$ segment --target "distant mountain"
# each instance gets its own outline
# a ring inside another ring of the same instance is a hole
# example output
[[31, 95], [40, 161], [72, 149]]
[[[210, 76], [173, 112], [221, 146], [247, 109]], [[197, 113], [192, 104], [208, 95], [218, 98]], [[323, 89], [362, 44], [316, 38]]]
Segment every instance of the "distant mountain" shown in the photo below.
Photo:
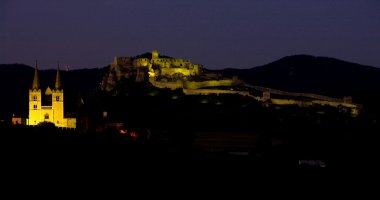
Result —
[[[20, 116], [27, 117], [28, 113], [28, 92], [31, 87], [33, 79], [34, 68], [23, 64], [4, 64], [0, 66], [0, 89], [1, 93], [0, 104], [0, 119], [4, 119], [9, 120], [13, 113]], [[61, 70], [61, 74], [62, 86], [65, 92], [64, 94], [65, 102], [65, 110], [68, 111], [72, 110], [75, 103], [80, 97], [92, 91], [97, 88], [101, 81], [103, 76], [108, 69], [109, 68], [103, 68], [99, 69], [85, 69], [66, 71]], [[46, 90], [47, 86], [53, 88], [56, 74], [56, 70], [40, 70], [39, 73], [40, 82], [43, 92]]]
[[364, 96], [380, 95], [380, 68], [372, 67], [348, 62], [326, 57], [316, 57], [308, 55], [297, 55], [286, 57], [265, 65], [248, 69], [233, 69], [217, 70], [225, 76], [237, 76], [249, 84], [263, 86], [287, 91], [298, 92], [304, 92], [321, 94], [335, 97], [352, 96], [361, 102]]

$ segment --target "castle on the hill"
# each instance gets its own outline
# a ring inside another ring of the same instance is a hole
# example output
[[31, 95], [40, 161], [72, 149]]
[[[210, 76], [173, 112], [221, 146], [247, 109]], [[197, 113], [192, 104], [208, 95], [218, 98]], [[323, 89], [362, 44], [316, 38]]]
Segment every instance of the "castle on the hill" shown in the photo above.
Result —
[[61, 83], [59, 66], [57, 70], [54, 90], [49, 87], [48, 86], [43, 95], [41, 89], [39, 82], [38, 69], [36, 63], [33, 82], [32, 87], [29, 91], [29, 118], [26, 119], [26, 125], [37, 125], [42, 122], [49, 122], [54, 123], [56, 127], [72, 128], [76, 128], [76, 118], [64, 118], [64, 92]]
[[130, 78], [135, 79], [136, 82], [149, 82], [154, 86], [159, 88], [182, 89], [195, 89], [207, 87], [230, 86], [235, 84], [236, 80], [226, 78], [214, 73], [205, 73], [202, 65], [193, 63], [184, 59], [172, 58], [165, 56], [160, 57], [158, 51], [153, 51], [151, 54], [147, 52], [144, 56], [130, 57], [114, 57], [114, 58], [109, 71], [104, 78], [102, 84], [102, 89], [108, 91], [113, 89], [119, 80], [123, 78]]
[[[133, 79], [137, 82], [148, 82], [156, 88], [181, 89], [185, 95], [236, 94], [253, 98], [266, 104], [310, 106], [315, 105], [326, 105], [351, 109], [353, 115], [357, 115], [360, 109], [360, 105], [353, 104], [351, 97], [345, 97], [342, 99], [333, 98], [315, 94], [303, 93], [294, 93], [263, 87], [250, 85], [241, 80], [237, 77], [228, 78], [216, 73], [203, 69], [202, 65], [194, 64], [189, 61], [163, 56], [160, 57], [158, 51], [152, 51], [154, 52], [134, 57], [114, 57], [108, 73], [104, 76], [101, 84], [102, 90], [111, 91], [115, 88], [122, 78]], [[258, 95], [254, 95], [249, 91], [254, 91], [262, 96]], [[275, 98], [271, 97], [271, 94], [275, 95]], [[234, 87], [239, 85], [239, 89]]]
[[151, 54], [151, 58], [141, 57], [143, 58], [137, 58], [133, 59], [129, 57], [115, 57], [111, 66], [112, 67], [120, 66], [121, 65], [125, 66], [127, 65], [142, 69], [146, 67], [148, 74], [149, 78], [157, 77], [161, 76], [164, 77], [168, 77], [179, 76], [186, 77], [199, 75], [201, 70], [201, 65], [197, 64], [194, 64], [189, 61], [181, 59], [165, 57], [159, 57], [158, 51], [153, 51]]

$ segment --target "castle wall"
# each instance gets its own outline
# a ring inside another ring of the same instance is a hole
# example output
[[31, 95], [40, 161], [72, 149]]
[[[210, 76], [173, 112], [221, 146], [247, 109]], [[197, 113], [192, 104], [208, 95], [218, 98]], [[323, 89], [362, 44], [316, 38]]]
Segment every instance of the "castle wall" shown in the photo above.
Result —
[[138, 58], [133, 61], [133, 66], [138, 67], [144, 67], [149, 66], [150, 63], [154, 65], [157, 65], [161, 67], [162, 68], [188, 68], [192, 69], [195, 68], [199, 68], [199, 65], [194, 64], [188, 61], [182, 60], [184, 59], [166, 58], [158, 58], [154, 59], [142, 58]]
[[211, 87], [226, 86], [232, 86], [234, 83], [235, 82], [231, 79], [226, 79], [224, 80], [213, 80], [197, 82], [195, 81], [185, 81], [183, 87], [186, 89], [195, 89], [207, 87]]
[[212, 89], [183, 89], [183, 92], [187, 95], [201, 95], [218, 94], [238, 94], [244, 96], [249, 95], [249, 92], [235, 91], [228, 90]]
[[182, 81], [170, 82], [163, 82], [157, 81], [153, 78], [150, 78], [149, 80], [152, 85], [158, 88], [167, 88], [173, 90], [178, 89], [183, 87], [183, 85]]
[[[224, 80], [214, 80], [198, 82], [194, 81], [183, 81], [169, 82], [165, 82], [157, 81], [153, 78], [148, 79], [152, 85], [159, 88], [167, 88], [172, 89], [172, 90], [181, 88], [185, 89], [194, 90], [201, 88], [208, 87], [227, 86], [232, 86], [234, 83], [234, 81], [230, 79]], [[237, 91], [233, 91], [221, 90], [219, 91], [225, 91], [228, 93], [237, 93]]]
[[161, 75], [164, 76], [173, 76], [175, 74], [181, 74], [185, 76], [189, 76], [195, 74], [191, 72], [191, 70], [184, 68], [162, 68], [161, 71]]
[[342, 107], [353, 108], [357, 108], [357, 105], [348, 103], [336, 102], [329, 101], [319, 100], [313, 100], [312, 103], [322, 105], [327, 105], [335, 107], [344, 106]]
[[275, 89], [258, 86], [253, 86], [246, 84], [247, 86], [255, 89], [261, 91], [266, 92], [270, 92], [271, 94], [275, 94], [284, 96], [301, 97], [307, 97], [313, 99], [318, 99], [326, 101], [339, 102], [343, 102], [343, 100], [341, 99], [329, 97], [326, 96], [309, 93], [303, 93], [289, 92], [278, 90]]
[[133, 62], [133, 66], [138, 67], [147, 67], [149, 65], [150, 61], [148, 58], [137, 58], [139, 59], [135, 59]]
[[[271, 101], [273, 104], [280, 105], [299, 105], [301, 101], [299, 101], [288, 99], [271, 99]], [[311, 103], [310, 104], [311, 106]]]
[[111, 66], [126, 65], [131, 65], [132, 63], [132, 59], [129, 57], [120, 57], [116, 56], [115, 58], [114, 56], [113, 63], [112, 62]]
[[307, 106], [311, 106], [316, 104], [319, 105], [335, 107], [336, 108], [343, 107], [351, 109], [351, 114], [354, 116], [358, 115], [359, 111], [359, 107], [357, 105], [348, 103], [336, 102], [321, 100], [306, 101], [302, 101], [287, 99], [271, 99], [271, 103], [278, 105], [290, 105]]
[[[152, 60], [152, 63], [159, 66], [164, 68], [166, 67], [183, 68], [191, 69], [195, 68], [195, 64], [192, 63], [188, 61], [186, 61], [182, 59], [164, 58], [159, 58], [161, 59]], [[197, 66], [199, 67], [198, 64]]]

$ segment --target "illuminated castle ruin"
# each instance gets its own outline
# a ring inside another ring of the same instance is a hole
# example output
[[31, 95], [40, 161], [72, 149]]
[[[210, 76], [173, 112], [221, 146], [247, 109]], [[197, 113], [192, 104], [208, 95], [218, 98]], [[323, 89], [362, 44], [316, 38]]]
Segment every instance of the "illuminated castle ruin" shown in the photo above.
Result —
[[37, 125], [42, 122], [49, 122], [54, 123], [56, 127], [72, 128], [76, 128], [76, 118], [64, 118], [64, 94], [63, 90], [61, 86], [61, 82], [59, 68], [57, 69], [55, 85], [54, 90], [48, 87], [43, 94], [39, 83], [38, 68], [36, 63], [33, 82], [32, 87], [29, 91], [29, 118], [25, 120], [27, 125]]
[[[201, 66], [182, 59], [168, 58], [160, 58], [159, 55], [158, 51], [153, 51], [152, 53], [152, 57], [151, 59], [147, 58], [139, 58], [135, 59], [133, 65], [137, 67], [147, 67], [148, 69], [149, 78], [157, 77], [159, 76], [170, 77], [178, 75], [179, 76], [195, 76], [200, 74]], [[116, 61], [117, 63], [117, 58]]]
[[154, 51], [149, 55], [134, 57], [114, 57], [110, 70], [103, 80], [102, 85], [102, 89], [108, 91], [112, 90], [121, 78], [132, 78], [139, 82], [149, 82], [154, 86], [159, 88], [182, 89], [195, 89], [207, 87], [230, 86], [235, 85], [235, 79], [228, 79], [216, 74], [204, 72], [202, 65], [193, 63], [189, 61], [181, 59], [166, 57], [167, 56], [160, 57], [158, 51]]

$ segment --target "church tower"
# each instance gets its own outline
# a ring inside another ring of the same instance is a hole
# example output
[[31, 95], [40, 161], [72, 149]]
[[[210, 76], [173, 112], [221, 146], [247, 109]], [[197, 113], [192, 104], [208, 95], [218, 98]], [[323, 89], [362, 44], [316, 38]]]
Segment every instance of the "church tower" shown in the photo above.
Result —
[[56, 125], [57, 126], [64, 126], [64, 105], [63, 90], [61, 84], [60, 74], [59, 67], [59, 62], [58, 65], [56, 75], [55, 86], [53, 90], [52, 91], [52, 108], [54, 111], [54, 122]]
[[41, 88], [40, 88], [38, 72], [37, 61], [36, 62], [34, 76], [32, 87], [29, 91], [29, 117], [28, 124], [31, 125], [36, 125], [41, 122], [41, 117], [42, 101]]

